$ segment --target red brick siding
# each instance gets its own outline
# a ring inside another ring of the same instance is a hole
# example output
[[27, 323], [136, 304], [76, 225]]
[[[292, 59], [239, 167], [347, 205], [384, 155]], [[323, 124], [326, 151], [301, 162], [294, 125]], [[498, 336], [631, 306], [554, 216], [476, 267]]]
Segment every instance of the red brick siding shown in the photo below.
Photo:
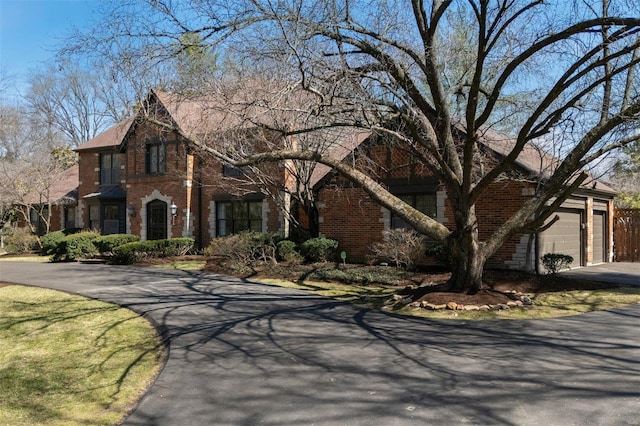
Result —
[[[512, 216], [513, 216], [526, 200], [530, 198], [529, 191], [531, 185], [525, 182], [511, 181], [506, 181], [502, 182], [495, 182], [490, 185], [485, 193], [478, 201], [476, 205], [476, 214], [478, 219], [479, 231], [479, 237], [481, 241], [485, 240]], [[516, 251], [516, 245], [520, 242], [522, 234], [518, 234], [511, 237], [497, 252], [493, 257], [488, 260], [487, 266], [492, 267], [506, 267], [504, 262], [511, 260], [513, 255]]]
[[[369, 247], [375, 242], [382, 240], [384, 226], [381, 207], [373, 202], [363, 190], [352, 188], [342, 188], [338, 185], [330, 185], [319, 192], [319, 201], [323, 208], [319, 211], [323, 221], [320, 225], [320, 231], [322, 235], [339, 241], [341, 250], [345, 250], [350, 260], [360, 262], [365, 261], [370, 252]], [[477, 204], [476, 213], [479, 224], [479, 238], [484, 241], [507, 220], [529, 197], [526, 193], [528, 183], [514, 181], [494, 182]], [[522, 236], [516, 235], [507, 241], [489, 261], [488, 265], [494, 267], [506, 267], [505, 261], [510, 261]], [[446, 226], [451, 227], [454, 223], [452, 205], [447, 201], [445, 205]]]
[[[128, 215], [131, 233], [141, 235], [143, 222], [147, 219], [142, 217], [143, 199], [147, 198], [156, 190], [164, 197], [168, 197], [178, 208], [178, 213], [170, 227], [171, 233], [169, 237], [182, 237], [186, 219], [185, 209], [187, 205], [186, 168], [187, 144], [173, 134], [156, 130], [151, 126], [140, 125], [127, 143], [126, 154], [122, 154], [122, 162], [126, 169], [121, 173], [122, 187], [127, 193], [126, 206], [133, 206], [136, 212], [134, 216]], [[206, 246], [210, 241], [209, 218], [209, 203], [217, 196], [232, 194], [239, 196], [246, 193], [260, 191], [254, 183], [239, 184], [237, 179], [227, 178], [222, 175], [223, 168], [220, 162], [207, 156], [196, 160], [194, 181], [192, 181], [190, 227], [191, 235], [197, 239], [202, 238], [202, 245]], [[82, 219], [85, 227], [89, 227], [89, 209], [87, 201], [82, 198], [86, 195], [100, 190], [100, 171], [100, 152], [113, 152], [113, 148], [109, 150], [81, 151], [79, 160], [80, 172], [79, 199], [82, 206]], [[166, 143], [166, 173], [150, 175], [145, 173], [146, 141], [162, 135]], [[268, 198], [269, 210], [267, 229], [271, 232], [277, 232], [282, 228], [277, 204]], [[284, 177], [283, 167], [279, 165], [264, 166], [268, 172]], [[198, 205], [200, 197], [203, 205]]]
[[348, 261], [355, 262], [364, 262], [370, 253], [369, 248], [373, 243], [382, 239], [383, 224], [381, 207], [373, 202], [361, 189], [353, 188], [345, 188], [341, 189], [329, 189], [321, 192], [319, 200], [320, 206], [326, 206], [319, 209], [319, 213], [322, 221], [320, 225], [320, 234], [325, 237], [337, 240], [339, 244], [339, 251], [346, 251]]

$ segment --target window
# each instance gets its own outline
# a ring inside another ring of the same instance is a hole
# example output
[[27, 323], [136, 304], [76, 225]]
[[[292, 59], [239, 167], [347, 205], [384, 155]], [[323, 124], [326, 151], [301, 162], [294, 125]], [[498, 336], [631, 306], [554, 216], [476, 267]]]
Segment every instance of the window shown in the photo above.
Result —
[[120, 184], [120, 158], [118, 154], [100, 154], [100, 184]]
[[49, 218], [49, 211], [47, 206], [40, 207], [36, 206], [31, 208], [30, 213], [30, 223], [35, 229], [37, 235], [41, 236], [47, 233], [47, 221]]
[[[436, 197], [436, 193], [430, 193], [426, 194], [408, 194], [398, 195], [399, 198], [421, 212], [424, 213], [433, 218], [437, 217]], [[412, 228], [398, 216], [392, 214], [391, 221], [391, 229], [406, 228]]]
[[76, 219], [76, 207], [74, 206], [69, 206], [64, 208], [64, 228], [66, 229], [71, 228], [75, 228], [76, 227], [75, 223]]
[[93, 204], [89, 206], [89, 226], [90, 230], [96, 231], [100, 229], [100, 208], [99, 204]]
[[146, 145], [146, 162], [145, 160], [147, 174], [155, 174], [164, 173], [166, 170], [166, 149], [164, 144], [159, 143], [157, 144]]
[[103, 204], [103, 211], [104, 217], [102, 229], [102, 234], [106, 235], [119, 233], [120, 223], [119, 216], [120, 218], [120, 208], [118, 204]]
[[262, 232], [262, 201], [225, 201], [221, 202], [217, 202], [217, 228], [217, 236], [224, 236], [233, 234], [248, 230], [258, 232]]
[[240, 168], [229, 165], [223, 165], [223, 176], [230, 177], [239, 177], [244, 176], [244, 171]]

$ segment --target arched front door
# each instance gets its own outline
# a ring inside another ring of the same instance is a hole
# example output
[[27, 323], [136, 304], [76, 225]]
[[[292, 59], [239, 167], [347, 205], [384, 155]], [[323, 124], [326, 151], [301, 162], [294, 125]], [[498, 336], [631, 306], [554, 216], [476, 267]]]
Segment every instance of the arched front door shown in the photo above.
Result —
[[153, 200], [147, 204], [147, 240], [167, 239], [167, 203], [160, 200]]

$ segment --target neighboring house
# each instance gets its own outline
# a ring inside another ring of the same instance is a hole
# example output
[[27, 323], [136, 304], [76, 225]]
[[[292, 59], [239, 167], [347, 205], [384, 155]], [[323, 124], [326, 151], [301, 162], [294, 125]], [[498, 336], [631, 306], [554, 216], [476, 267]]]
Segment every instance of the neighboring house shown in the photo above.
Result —
[[[522, 234], [513, 236], [488, 262], [488, 266], [497, 268], [541, 270], [540, 257], [549, 252], [571, 255], [574, 259], [573, 267], [613, 261], [613, 199], [615, 191], [598, 181], [589, 179], [571, 195], [551, 218], [557, 216], [557, 220], [548, 228], [536, 234]], [[376, 204], [359, 188], [325, 168], [314, 176], [314, 188], [317, 193], [319, 231], [322, 235], [339, 241], [341, 248], [352, 261], [366, 261], [370, 245], [381, 240], [385, 230], [408, 226], [388, 210]], [[372, 160], [382, 172], [378, 178], [395, 195], [444, 224], [453, 223], [453, 212], [443, 188], [427, 169], [412, 160], [408, 153], [397, 150], [389, 150], [385, 144], [378, 144], [360, 136], [354, 139], [353, 151], [365, 151], [368, 162]], [[485, 239], [515, 213], [526, 200], [535, 195], [536, 187], [544, 182], [555, 159], [545, 152], [532, 148], [526, 148], [516, 161], [518, 168], [515, 174], [492, 183], [485, 195], [476, 204], [480, 240]], [[483, 160], [490, 162], [509, 152], [512, 141], [493, 133], [486, 133], [481, 143], [485, 149]], [[342, 160], [351, 155], [341, 146], [334, 158]]]
[[[41, 191], [28, 194], [17, 206], [22, 209], [28, 209], [30, 222], [38, 235], [42, 235], [47, 232], [46, 218], [49, 218], [49, 231], [53, 231], [77, 227], [77, 192], [79, 177], [79, 168], [77, 165], [65, 170], [55, 177], [51, 185]], [[17, 227], [24, 227], [27, 225], [24, 215], [19, 215]]]
[[[140, 235], [143, 240], [177, 237], [193, 237], [198, 247], [206, 247], [212, 238], [247, 230], [278, 233], [288, 236], [290, 200], [281, 188], [296, 184], [284, 163], [269, 165], [266, 171], [273, 179], [271, 189], [252, 183], [243, 170], [227, 167], [209, 155], [201, 155], [196, 141], [217, 138], [238, 123], [232, 114], [224, 114], [202, 102], [184, 101], [164, 92], [152, 91], [140, 106], [140, 114], [122, 122], [79, 147], [80, 183], [78, 189], [78, 226], [97, 230], [104, 234], [129, 233]], [[549, 228], [535, 235], [515, 235], [488, 262], [488, 266], [518, 269], [536, 266], [541, 255], [550, 251], [574, 256], [574, 266], [612, 261], [613, 233], [613, 190], [592, 179], [576, 191], [557, 212], [558, 220]], [[382, 239], [385, 230], [407, 226], [403, 221], [375, 203], [361, 190], [338, 176], [326, 166], [317, 165], [310, 181], [316, 196], [315, 226], [321, 236], [336, 239], [351, 261], [366, 261], [372, 244]], [[401, 198], [444, 224], [453, 223], [452, 212], [445, 191], [428, 169], [413, 161], [406, 152], [389, 150], [385, 144], [378, 144], [369, 132], [356, 132], [344, 137], [333, 152], [339, 160], [358, 158], [353, 153], [363, 149], [378, 167], [380, 180]], [[476, 206], [481, 239], [496, 229], [530, 197], [535, 196], [536, 186], [542, 182], [553, 159], [540, 151], [527, 148], [518, 160], [519, 173], [495, 182]], [[483, 141], [486, 162], [505, 154], [510, 141], [486, 135]], [[294, 205], [292, 215], [309, 222], [308, 212], [297, 212]]]
[[[78, 207], [81, 226], [99, 231], [103, 234], [128, 233], [140, 235], [143, 240], [149, 240], [180, 237], [193, 237], [198, 247], [205, 247], [211, 239], [249, 229], [254, 231], [288, 233], [288, 224], [278, 206], [279, 200], [269, 197], [248, 179], [243, 179], [244, 171], [226, 166], [209, 156], [201, 156], [193, 141], [207, 132], [207, 125], [218, 127], [225, 118], [215, 113], [207, 114], [201, 103], [182, 101], [167, 93], [151, 91], [141, 108], [146, 112], [120, 123], [75, 149], [79, 153], [80, 181], [78, 189]], [[287, 173], [284, 166], [277, 165], [270, 170], [276, 181], [284, 185]], [[145, 119], [150, 112], [154, 119]]]

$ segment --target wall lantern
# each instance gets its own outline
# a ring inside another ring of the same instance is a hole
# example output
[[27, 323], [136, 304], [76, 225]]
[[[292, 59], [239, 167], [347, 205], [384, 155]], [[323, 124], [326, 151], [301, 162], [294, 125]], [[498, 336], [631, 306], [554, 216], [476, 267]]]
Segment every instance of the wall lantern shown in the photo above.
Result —
[[133, 217], [134, 215], [135, 217], [136, 211], [135, 207], [131, 202], [128, 207], [127, 209], [129, 216]]
[[177, 214], [178, 208], [175, 204], [176, 203], [172, 203], [170, 207], [170, 209], [172, 217], [172, 225], [175, 225], [175, 218]]

